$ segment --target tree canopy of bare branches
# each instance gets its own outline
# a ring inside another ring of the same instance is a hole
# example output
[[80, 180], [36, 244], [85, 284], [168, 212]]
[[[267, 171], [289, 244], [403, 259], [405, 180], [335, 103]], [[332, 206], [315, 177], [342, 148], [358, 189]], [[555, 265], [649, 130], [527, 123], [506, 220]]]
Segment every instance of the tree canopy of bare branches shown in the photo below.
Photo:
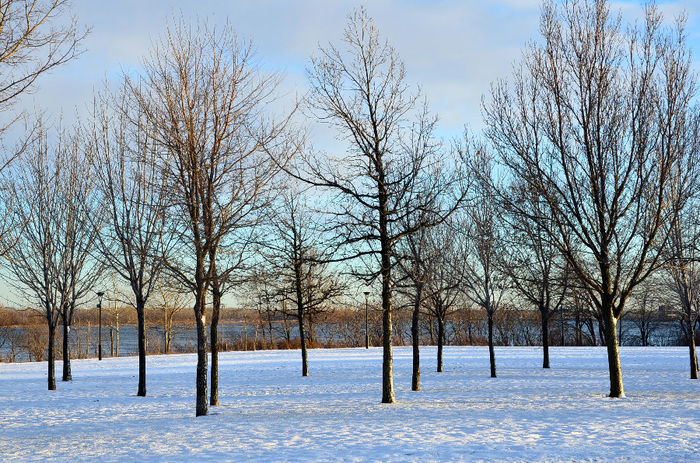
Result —
[[132, 294], [127, 300], [137, 313], [137, 336], [139, 360], [139, 370], [137, 396], [146, 396], [146, 355], [145, 308], [152, 293], [158, 285], [173, 237], [165, 232], [166, 218], [166, 190], [157, 157], [157, 148], [147, 119], [138, 107], [130, 107], [124, 91], [116, 95], [103, 95], [96, 106], [92, 124], [91, 145], [96, 177], [102, 203], [106, 209], [103, 214], [104, 222], [94, 224], [101, 229], [97, 244], [101, 260], [129, 286]]
[[[330, 44], [320, 48], [308, 71], [310, 86], [308, 108], [319, 120], [336, 128], [339, 138], [347, 142], [348, 152], [330, 159], [319, 156], [305, 156], [299, 178], [334, 194], [332, 213], [336, 219], [333, 231], [343, 245], [345, 259], [363, 259], [368, 270], [358, 273], [367, 281], [377, 278], [381, 281], [383, 364], [382, 387], [382, 403], [394, 403], [392, 337], [392, 268], [395, 264], [394, 251], [397, 242], [415, 230], [442, 221], [462, 198], [458, 174], [442, 163], [443, 152], [434, 137], [435, 118], [429, 116], [427, 106], [419, 104], [419, 94], [411, 90], [405, 80], [405, 69], [396, 52], [380, 35], [374, 23], [363, 8], [350, 15], [342, 40], [343, 49]], [[413, 230], [402, 228], [403, 219], [416, 211], [435, 206], [435, 213], [421, 216], [431, 221], [413, 223]], [[447, 198], [454, 192], [456, 197], [437, 202], [436, 197]]]
[[302, 359], [302, 376], [308, 376], [309, 372], [307, 348], [307, 335], [305, 326], [309, 317], [327, 309], [328, 305], [341, 296], [346, 287], [337, 271], [330, 270], [328, 261], [332, 260], [331, 249], [324, 236], [321, 221], [314, 214], [306, 203], [302, 194], [289, 190], [280, 195], [279, 199], [271, 204], [272, 209], [269, 215], [270, 223], [267, 228], [262, 253], [275, 276], [279, 299], [293, 304], [292, 315], [297, 318]]
[[79, 300], [85, 298], [99, 276], [100, 268], [91, 258], [96, 232], [89, 219], [94, 207], [91, 188], [85, 175], [85, 166], [89, 164], [81, 147], [79, 132], [58, 135], [55, 141], [50, 141], [47, 132], [42, 127], [16, 174], [14, 186], [17, 201], [14, 213], [24, 226], [15, 230], [9, 238], [14, 242], [8, 253], [10, 271], [15, 277], [19, 289], [26, 291], [38, 302], [46, 319], [49, 333], [48, 358], [48, 379], [49, 389], [55, 389], [54, 347], [55, 331], [60, 318], [64, 328], [63, 354], [64, 358], [63, 381], [71, 380], [69, 342], [69, 330], [73, 320], [74, 310]]
[[611, 397], [624, 397], [616, 324], [632, 291], [663, 263], [661, 250], [669, 237], [663, 225], [673, 222], [687, 197], [673, 194], [672, 185], [686, 185], [692, 180], [685, 166], [693, 164], [695, 152], [686, 148], [697, 143], [689, 127], [694, 116], [690, 106], [696, 91], [681, 19], [672, 30], [663, 26], [659, 10], [650, 4], [641, 25], [627, 27], [611, 12], [608, 1], [567, 0], [563, 2], [546, 1], [540, 20], [541, 41], [528, 47], [511, 83], [496, 83], [484, 108], [489, 140], [493, 142], [510, 174], [547, 203], [548, 216], [529, 215], [549, 230], [549, 237], [603, 315], [609, 366]]
[[207, 415], [207, 345], [205, 312], [206, 296], [214, 277], [221, 274], [217, 268], [217, 258], [234, 232], [253, 223], [265, 189], [290, 156], [296, 151], [298, 140], [288, 132], [289, 118], [274, 122], [266, 113], [278, 82], [278, 77], [257, 71], [250, 44], [239, 42], [229, 25], [217, 30], [202, 22], [190, 25], [181, 19], [171, 22], [166, 36], [157, 43], [146, 61], [142, 78], [126, 80], [134, 103], [144, 113], [161, 156], [160, 164], [169, 190], [169, 226], [180, 240], [182, 254], [168, 261], [168, 270], [195, 295], [193, 308], [197, 329], [197, 345], [196, 416]]

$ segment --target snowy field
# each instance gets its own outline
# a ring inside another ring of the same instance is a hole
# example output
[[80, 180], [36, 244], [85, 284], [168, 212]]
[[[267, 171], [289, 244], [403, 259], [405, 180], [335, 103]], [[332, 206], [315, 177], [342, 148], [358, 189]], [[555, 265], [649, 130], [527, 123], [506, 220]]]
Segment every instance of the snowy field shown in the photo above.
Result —
[[541, 370], [541, 349], [504, 347], [496, 350], [499, 378], [488, 378], [488, 355], [486, 347], [447, 347], [444, 373], [435, 373], [435, 348], [422, 348], [422, 392], [410, 392], [410, 349], [395, 349], [395, 380], [398, 404], [380, 405], [381, 349], [310, 350], [310, 378], [301, 378], [299, 351], [234, 352], [221, 354], [220, 393], [221, 405], [206, 417], [194, 418], [195, 355], [150, 356], [148, 360], [148, 398], [135, 397], [137, 358], [73, 361], [74, 382], [57, 384], [58, 391], [46, 391], [45, 363], [0, 364], [0, 461], [521, 461], [696, 461], [700, 452], [700, 382], [688, 380], [687, 348], [622, 348], [622, 359], [627, 399], [608, 399], [607, 365], [604, 348], [552, 348], [552, 370]]

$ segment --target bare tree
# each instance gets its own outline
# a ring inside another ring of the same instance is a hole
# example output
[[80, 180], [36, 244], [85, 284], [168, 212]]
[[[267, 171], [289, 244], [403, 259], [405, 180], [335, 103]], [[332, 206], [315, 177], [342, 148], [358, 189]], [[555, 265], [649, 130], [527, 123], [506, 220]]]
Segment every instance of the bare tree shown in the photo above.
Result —
[[[430, 215], [431, 221], [440, 222], [451, 212], [460, 196], [452, 201], [436, 202], [435, 197], [449, 194], [457, 182], [449, 180], [451, 169], [430, 170], [429, 174], [438, 173], [438, 178], [423, 174], [440, 161], [441, 152], [433, 137], [435, 119], [430, 117], [425, 106], [418, 105], [419, 95], [411, 91], [405, 81], [405, 70], [394, 49], [380, 38], [379, 32], [363, 8], [351, 14], [343, 36], [343, 50], [331, 45], [320, 48], [308, 71], [311, 88], [307, 106], [320, 120], [336, 128], [340, 137], [348, 142], [348, 152], [335, 159], [306, 158], [299, 177], [311, 184], [335, 193], [333, 214], [337, 221], [333, 231], [345, 245], [343, 259], [362, 259], [368, 270], [359, 273], [367, 282], [379, 278], [381, 282], [383, 363], [382, 370], [382, 403], [393, 403], [395, 399], [393, 383], [392, 322], [392, 269], [395, 265], [394, 250], [398, 241], [415, 230], [432, 223], [413, 223], [414, 229], [402, 229], [402, 219], [417, 211], [436, 205], [443, 206]], [[426, 187], [430, 181], [443, 186], [433, 189]]]
[[499, 200], [498, 185], [495, 179], [495, 164], [489, 153], [479, 149], [471, 165], [477, 179], [472, 186], [469, 206], [466, 210], [460, 226], [463, 233], [464, 261], [463, 292], [467, 298], [486, 312], [488, 325], [488, 339], [491, 377], [496, 377], [496, 365], [494, 343], [494, 315], [499, 308], [509, 286], [503, 263], [506, 253], [502, 205]]
[[[400, 244], [397, 251], [399, 271], [398, 293], [405, 293], [412, 306], [411, 325], [412, 355], [412, 391], [420, 391], [420, 328], [421, 312], [429, 295], [427, 287], [434, 269], [434, 260], [439, 258], [441, 251], [435, 254], [437, 246], [432, 246], [430, 228], [422, 227], [409, 235]], [[407, 217], [408, 221], [414, 217]]]
[[328, 261], [332, 259], [331, 250], [324, 241], [322, 222], [315, 217], [301, 195], [291, 191], [282, 194], [279, 200], [272, 203], [269, 232], [265, 234], [266, 243], [263, 244], [263, 253], [267, 261], [277, 275], [278, 293], [284, 301], [289, 301], [293, 307], [289, 312], [297, 319], [302, 359], [302, 376], [309, 376], [306, 327], [310, 317], [327, 308], [330, 303], [344, 292], [345, 286], [337, 273], [330, 270]]
[[454, 314], [462, 300], [462, 292], [466, 277], [465, 273], [467, 268], [464, 264], [466, 257], [464, 253], [465, 249], [460, 246], [461, 239], [456, 221], [451, 220], [428, 231], [428, 245], [432, 258], [428, 267], [429, 275], [426, 286], [426, 310], [437, 322], [437, 372], [443, 372], [443, 352], [447, 334], [446, 330], [448, 317]]
[[695, 340], [696, 327], [700, 319], [700, 225], [698, 221], [698, 213], [700, 209], [696, 198], [669, 226], [671, 235], [668, 248], [668, 258], [666, 266], [666, 273], [670, 280], [672, 290], [678, 297], [680, 304], [680, 314], [681, 325], [688, 342], [689, 352], [690, 379], [698, 379], [698, 361]]
[[9, 269], [15, 278], [15, 286], [37, 302], [46, 321], [48, 333], [48, 373], [47, 377], [49, 390], [56, 390], [55, 369], [55, 336], [60, 316], [63, 297], [57, 285], [57, 273], [62, 266], [61, 259], [64, 253], [59, 243], [64, 212], [61, 195], [57, 194], [61, 187], [62, 176], [58, 174], [63, 165], [59, 150], [49, 150], [46, 130], [39, 124], [38, 136], [30, 146], [22, 163], [15, 168], [15, 181], [12, 186], [16, 201], [13, 213], [16, 220], [25, 226], [4, 237], [12, 242], [8, 252]]
[[163, 343], [163, 353], [170, 353], [174, 334], [174, 317], [182, 310], [186, 303], [184, 294], [178, 292], [160, 285], [157, 294], [158, 297], [155, 305], [162, 313]]
[[132, 293], [126, 300], [136, 311], [139, 367], [137, 396], [146, 396], [146, 351], [145, 308], [163, 270], [164, 261], [171, 249], [172, 237], [165, 233], [166, 190], [157, 160], [156, 146], [147, 118], [138, 107], [131, 106], [125, 93], [114, 96], [103, 95], [96, 106], [92, 124], [91, 145], [96, 176], [102, 202], [106, 210], [104, 223], [95, 224], [101, 228], [98, 243], [102, 260], [120, 279], [127, 283]]
[[651, 345], [650, 340], [653, 333], [659, 328], [660, 320], [659, 313], [665, 299], [664, 289], [660, 282], [653, 279], [648, 279], [644, 284], [640, 285], [640, 289], [630, 297], [630, 306], [628, 318], [639, 329], [640, 345], [647, 346]]
[[229, 26], [217, 31], [203, 23], [188, 26], [182, 18], [169, 26], [167, 35], [155, 47], [146, 61], [144, 75], [136, 80], [126, 79], [135, 105], [145, 114], [161, 155], [161, 164], [170, 193], [169, 204], [169, 225], [181, 240], [182, 257], [168, 260], [168, 269], [194, 296], [193, 310], [197, 328], [196, 416], [208, 414], [207, 391], [207, 341], [205, 311], [207, 295], [213, 276], [221, 274], [216, 267], [216, 255], [231, 233], [257, 205], [261, 193], [297, 145], [287, 137], [287, 120], [278, 123], [266, 118], [265, 113], [278, 81], [277, 77], [259, 73], [251, 61], [251, 45], [238, 42]]
[[[537, 308], [541, 323], [541, 339], [543, 350], [543, 368], [550, 368], [549, 347], [549, 321], [564, 302], [569, 284], [569, 274], [563, 258], [552, 242], [541, 218], [547, 217], [548, 212], [546, 203], [539, 195], [513, 185], [515, 197], [519, 207], [511, 214], [506, 214], [508, 225], [507, 241], [509, 257], [503, 266], [512, 286], [520, 297], [527, 303]], [[525, 210], [527, 214], [517, 214], [518, 210]], [[535, 216], [539, 220], [531, 220]]]
[[59, 188], [51, 193], [59, 198], [61, 210], [54, 237], [56, 249], [60, 254], [53, 280], [60, 295], [60, 315], [63, 328], [63, 382], [72, 380], [70, 360], [70, 332], [77, 304], [89, 295], [103, 270], [99, 262], [93, 259], [97, 237], [101, 230], [93, 226], [93, 221], [101, 222], [93, 185], [89, 180], [91, 175], [91, 155], [86, 148], [80, 128], [76, 127], [68, 136], [62, 135], [58, 145], [57, 161], [62, 165], [56, 169]]
[[687, 124], [691, 116], [689, 104], [695, 94], [695, 85], [681, 20], [673, 31], [663, 27], [661, 15], [653, 5], [647, 7], [642, 27], [623, 28], [620, 18], [611, 15], [608, 2], [604, 0], [588, 1], [568, 0], [560, 4], [550, 1], [544, 2], [540, 27], [542, 40], [526, 49], [522, 65], [515, 73], [512, 86], [504, 82], [496, 83], [484, 108], [489, 138], [495, 145], [511, 175], [546, 202], [550, 217], [530, 216], [550, 230], [549, 236], [602, 314], [608, 357], [611, 397], [623, 397], [624, 393], [616, 327], [629, 296], [661, 263], [661, 250], [668, 237], [663, 225], [674, 221], [685, 200], [683, 196], [672, 194], [671, 185], [686, 185], [690, 180], [689, 157], [696, 154], [681, 148], [686, 142]]

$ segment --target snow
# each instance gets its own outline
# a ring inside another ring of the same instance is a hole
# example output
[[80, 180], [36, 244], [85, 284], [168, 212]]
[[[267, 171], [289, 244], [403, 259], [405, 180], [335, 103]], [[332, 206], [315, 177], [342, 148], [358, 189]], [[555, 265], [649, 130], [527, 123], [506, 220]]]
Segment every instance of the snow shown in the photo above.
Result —
[[700, 382], [688, 379], [687, 348], [673, 347], [621, 348], [626, 399], [609, 399], [605, 348], [551, 348], [552, 370], [541, 369], [541, 348], [497, 347], [498, 378], [490, 379], [486, 347], [449, 347], [445, 350], [445, 373], [435, 373], [435, 347], [422, 347], [422, 392], [410, 392], [411, 357], [409, 348], [394, 349], [397, 404], [381, 404], [381, 349], [310, 350], [310, 377], [302, 378], [299, 351], [228, 352], [220, 355], [220, 407], [210, 408], [210, 416], [194, 418], [195, 355], [149, 356], [148, 361], [148, 398], [136, 397], [137, 357], [73, 361], [73, 382], [57, 384], [58, 391], [46, 391], [46, 363], [0, 363], [0, 461], [492, 461], [696, 461], [700, 445]]

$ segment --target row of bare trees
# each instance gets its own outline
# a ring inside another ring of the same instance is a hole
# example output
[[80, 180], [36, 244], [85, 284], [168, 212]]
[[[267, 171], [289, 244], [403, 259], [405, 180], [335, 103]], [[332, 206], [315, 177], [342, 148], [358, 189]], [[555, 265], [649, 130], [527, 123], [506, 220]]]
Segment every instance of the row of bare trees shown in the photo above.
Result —
[[[648, 6], [642, 24], [627, 27], [604, 0], [544, 1], [540, 26], [541, 40], [527, 47], [510, 80], [496, 81], [484, 101], [485, 132], [448, 143], [439, 140], [427, 100], [409, 85], [403, 63], [363, 8], [351, 14], [339, 45], [321, 46], [308, 67], [309, 93], [286, 113], [276, 95], [280, 77], [258, 69], [250, 43], [236, 39], [233, 29], [175, 18], [144, 60], [142, 70], [96, 96], [91, 118], [54, 134], [40, 122], [12, 170], [3, 207], [13, 224], [3, 235], [3, 246], [15, 284], [41, 306], [49, 331], [49, 389], [54, 389], [53, 334], [61, 321], [66, 342], [76, 305], [90, 300], [97, 281], [111, 273], [121, 279], [123, 299], [137, 311], [139, 349], [139, 396], [146, 396], [145, 309], [157, 291], [180, 292], [191, 297], [197, 333], [196, 416], [218, 404], [218, 325], [224, 296], [246, 294], [253, 284], [261, 306], [278, 304], [298, 322], [303, 376], [309, 373], [306, 344], [308, 321], [358, 284], [373, 285], [381, 295], [382, 403], [395, 402], [392, 349], [397, 300], [412, 307], [413, 390], [420, 390], [420, 322], [426, 311], [436, 321], [439, 370], [448, 316], [468, 304], [480, 308], [486, 317], [491, 376], [496, 377], [494, 321], [505, 306], [522, 305], [540, 314], [544, 368], [549, 368], [549, 321], [563, 306], [592, 306], [608, 350], [611, 398], [624, 396], [616, 327], [627, 304], [653, 276], [665, 274], [679, 296], [690, 347], [691, 377], [698, 377], [694, 335], [698, 320], [698, 297], [695, 291], [697, 174], [700, 113], [695, 105], [695, 79], [681, 19], [668, 28], [655, 6]], [[345, 152], [333, 155], [312, 148], [294, 122], [299, 114], [332, 128]], [[64, 380], [71, 380], [69, 348], [64, 344]]]

